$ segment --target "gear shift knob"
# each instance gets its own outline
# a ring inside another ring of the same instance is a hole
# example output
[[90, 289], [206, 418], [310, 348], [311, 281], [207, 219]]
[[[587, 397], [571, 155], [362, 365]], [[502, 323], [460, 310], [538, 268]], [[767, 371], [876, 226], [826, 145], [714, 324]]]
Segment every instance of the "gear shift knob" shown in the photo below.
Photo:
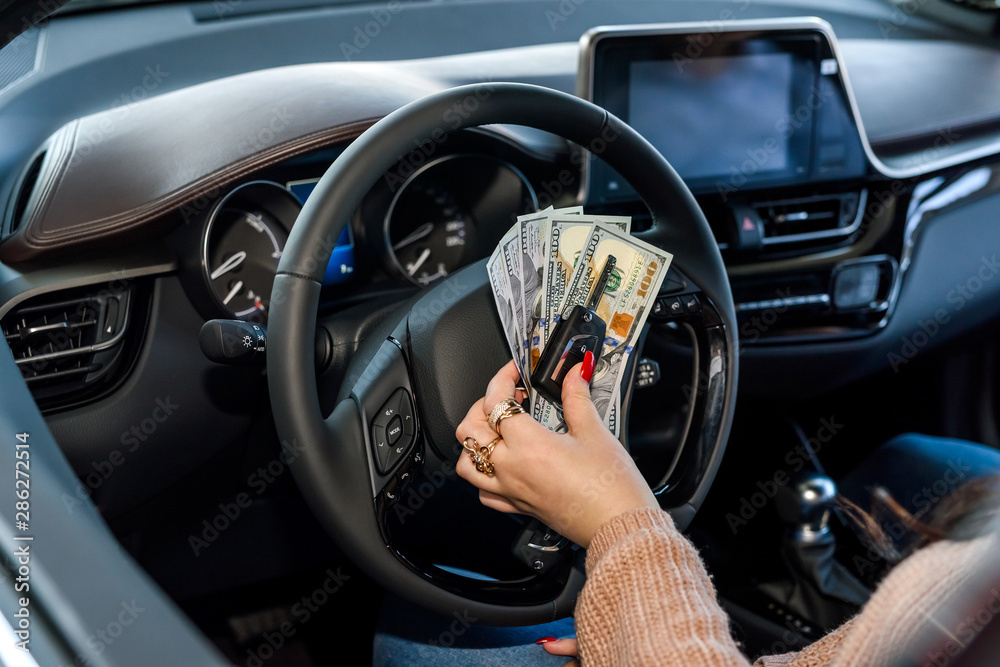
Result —
[[798, 475], [775, 496], [776, 508], [780, 517], [793, 531], [794, 539], [804, 542], [812, 542], [828, 533], [830, 512], [833, 508], [837, 492], [836, 485], [832, 479], [819, 473], [803, 473]]

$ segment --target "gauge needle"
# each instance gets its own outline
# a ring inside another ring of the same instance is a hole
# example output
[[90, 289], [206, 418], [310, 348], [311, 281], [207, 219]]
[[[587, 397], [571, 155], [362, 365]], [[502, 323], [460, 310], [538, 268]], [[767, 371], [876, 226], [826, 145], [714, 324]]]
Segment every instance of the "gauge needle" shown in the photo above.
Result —
[[223, 304], [227, 305], [232, 298], [242, 289], [244, 282], [239, 280], [228, 294], [223, 300]]
[[403, 239], [398, 242], [393, 246], [393, 250], [397, 250], [425, 237], [431, 233], [434, 228], [434, 224], [428, 221], [417, 228]]
[[431, 250], [429, 248], [425, 248], [416, 261], [407, 266], [409, 276], [413, 276], [417, 270], [421, 267], [431, 254]]
[[244, 261], [247, 255], [245, 251], [239, 251], [234, 254], [215, 270], [211, 275], [211, 279], [214, 280], [223, 275], [227, 272], [235, 268]]

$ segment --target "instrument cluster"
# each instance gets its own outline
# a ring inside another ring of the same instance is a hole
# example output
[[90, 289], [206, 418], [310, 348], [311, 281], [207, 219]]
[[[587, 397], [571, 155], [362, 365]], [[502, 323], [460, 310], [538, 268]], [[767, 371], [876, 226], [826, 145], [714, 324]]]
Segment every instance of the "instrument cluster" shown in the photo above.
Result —
[[[340, 296], [363, 292], [378, 283], [381, 287], [429, 286], [471, 263], [488, 256], [518, 215], [537, 210], [539, 202], [530, 178], [512, 161], [489, 152], [460, 149], [416, 162], [417, 151], [400, 162], [372, 187], [344, 229], [332, 253], [323, 281], [326, 292]], [[192, 300], [207, 318], [224, 318], [266, 323], [274, 278], [284, 247], [303, 205], [307, 202], [324, 172], [341, 150], [327, 151], [273, 167], [228, 190], [191, 225], [197, 232], [181, 230], [185, 266], [184, 283]]]

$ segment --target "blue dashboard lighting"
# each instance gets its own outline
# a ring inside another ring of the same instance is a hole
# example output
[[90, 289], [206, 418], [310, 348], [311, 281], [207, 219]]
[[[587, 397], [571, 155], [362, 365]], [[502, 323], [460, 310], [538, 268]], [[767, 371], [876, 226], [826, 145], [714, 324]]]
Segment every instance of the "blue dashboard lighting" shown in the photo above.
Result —
[[[346, 225], [337, 241], [324, 275], [323, 285], [330, 285], [350, 281], [353, 277], [355, 268], [354, 245], [350, 225]], [[304, 204], [320, 179], [315, 179], [286, 182], [286, 187], [300, 202]]]

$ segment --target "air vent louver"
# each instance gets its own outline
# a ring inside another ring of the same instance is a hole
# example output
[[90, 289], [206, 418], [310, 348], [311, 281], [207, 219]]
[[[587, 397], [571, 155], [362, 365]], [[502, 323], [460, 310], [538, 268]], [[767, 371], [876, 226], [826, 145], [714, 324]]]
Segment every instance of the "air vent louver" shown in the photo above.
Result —
[[22, 303], [5, 315], [0, 323], [5, 339], [24, 378], [40, 406], [64, 405], [94, 396], [116, 382], [126, 364], [128, 335], [133, 306], [135, 287], [128, 287], [117, 291], [106, 290], [95, 291], [77, 290], [39, 296]]
[[863, 210], [865, 195], [863, 191], [833, 195], [757, 203], [753, 204], [763, 222], [763, 244], [774, 244], [829, 240], [848, 236], [856, 230], [860, 222], [859, 211]]

